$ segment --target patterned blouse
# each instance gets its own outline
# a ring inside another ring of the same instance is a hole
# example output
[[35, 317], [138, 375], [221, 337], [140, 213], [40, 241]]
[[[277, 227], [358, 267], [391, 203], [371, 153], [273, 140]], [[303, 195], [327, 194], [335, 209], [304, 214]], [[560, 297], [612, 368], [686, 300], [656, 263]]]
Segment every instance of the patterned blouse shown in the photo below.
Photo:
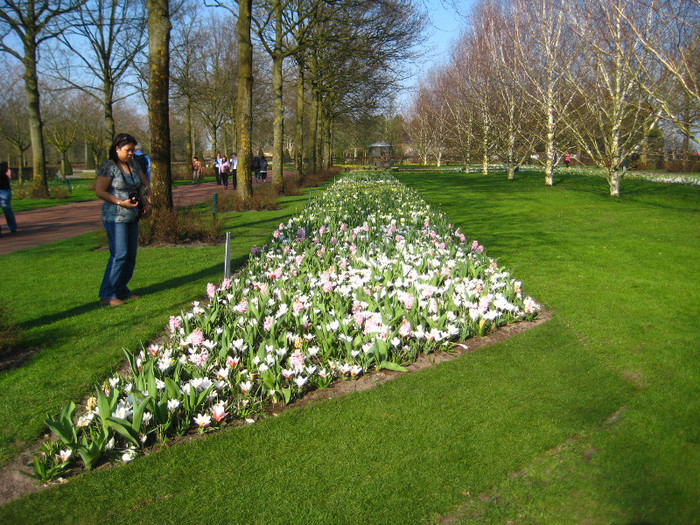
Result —
[[[131, 171], [124, 173], [120, 170], [113, 161], [109, 160], [102, 163], [97, 170], [97, 176], [106, 177], [112, 179], [107, 191], [121, 201], [129, 199], [129, 193], [134, 192], [138, 193], [141, 185], [141, 180], [139, 176], [140, 167], [132, 161], [128, 162]], [[114, 222], [119, 223], [123, 223], [132, 222], [138, 220], [139, 212], [138, 207], [129, 208], [110, 203], [104, 201], [102, 205], [101, 214], [102, 221], [110, 223]]]

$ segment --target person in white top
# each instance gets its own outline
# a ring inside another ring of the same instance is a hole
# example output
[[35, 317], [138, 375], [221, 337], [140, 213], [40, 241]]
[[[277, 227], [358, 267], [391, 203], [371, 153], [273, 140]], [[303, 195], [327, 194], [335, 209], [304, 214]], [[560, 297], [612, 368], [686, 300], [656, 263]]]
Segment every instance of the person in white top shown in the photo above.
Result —
[[236, 190], [237, 188], [237, 167], [238, 161], [236, 153], [233, 153], [230, 161], [231, 169], [232, 181], [233, 189]]

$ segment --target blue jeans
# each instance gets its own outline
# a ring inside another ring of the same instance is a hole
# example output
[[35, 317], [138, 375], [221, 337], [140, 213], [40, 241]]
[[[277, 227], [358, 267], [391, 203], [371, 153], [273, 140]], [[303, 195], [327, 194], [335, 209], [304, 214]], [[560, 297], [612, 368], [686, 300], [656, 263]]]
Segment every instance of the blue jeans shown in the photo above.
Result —
[[108, 222], [103, 221], [109, 244], [110, 255], [99, 291], [99, 298], [104, 299], [118, 298], [123, 299], [132, 295], [127, 285], [133, 274], [135, 266], [138, 241], [138, 221], [126, 223]]
[[0, 206], [1, 206], [5, 216], [9, 230], [12, 231], [17, 231], [17, 225], [14, 214], [11, 207], [11, 190], [2, 189], [4, 190], [0, 190]]

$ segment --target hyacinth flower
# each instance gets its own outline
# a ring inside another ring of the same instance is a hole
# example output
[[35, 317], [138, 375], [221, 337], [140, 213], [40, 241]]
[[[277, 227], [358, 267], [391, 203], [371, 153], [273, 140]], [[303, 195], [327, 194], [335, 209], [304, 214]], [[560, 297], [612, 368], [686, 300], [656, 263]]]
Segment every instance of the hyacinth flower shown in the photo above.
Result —
[[[390, 175], [354, 173], [325, 190], [302, 213], [275, 228], [267, 244], [253, 249], [246, 266], [235, 277], [206, 285], [207, 302], [195, 302], [189, 311], [169, 317], [167, 341], [150, 345], [131, 359], [132, 377], [113, 377], [97, 395], [104, 410], [93, 409], [82, 416], [79, 432], [88, 432], [113, 414], [124, 428], [135, 424], [140, 430], [137, 440], [155, 427], [182, 434], [192, 424], [201, 432], [228, 417], [248, 420], [268, 402], [289, 402], [311, 389], [327, 387], [333, 380], [353, 380], [379, 367], [400, 370], [420, 353], [432, 352], [514, 321], [535, 318], [540, 306], [523, 292], [523, 286], [488, 256], [484, 246], [451, 224], [445, 216], [429, 207], [418, 194], [395, 181]], [[106, 424], [112, 438], [115, 431]], [[136, 408], [139, 420], [133, 421]]]

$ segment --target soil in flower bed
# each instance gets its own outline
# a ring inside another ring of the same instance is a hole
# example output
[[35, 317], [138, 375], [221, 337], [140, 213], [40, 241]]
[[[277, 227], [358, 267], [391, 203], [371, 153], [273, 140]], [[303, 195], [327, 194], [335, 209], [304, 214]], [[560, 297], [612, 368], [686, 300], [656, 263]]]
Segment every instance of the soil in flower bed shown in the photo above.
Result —
[[[286, 406], [280, 403], [268, 406], [263, 413], [263, 418], [273, 417], [286, 410], [302, 407], [312, 403], [343, 396], [353, 392], [362, 392], [392, 380], [406, 373], [411, 373], [426, 369], [443, 362], [455, 359], [466, 353], [472, 352], [478, 349], [499, 343], [542, 324], [551, 319], [552, 315], [550, 311], [540, 310], [535, 321], [523, 321], [505, 325], [485, 336], [476, 336], [465, 342], [456, 342], [450, 352], [439, 351], [429, 354], [420, 354], [414, 363], [405, 365], [407, 372], [403, 373], [389, 370], [374, 371], [353, 380], [337, 381], [327, 388], [309, 392], [303, 397]], [[42, 485], [26, 474], [34, 471], [32, 455], [38, 449], [41, 443], [36, 443], [23, 451], [11, 462], [0, 469], [0, 506], [26, 495], [41, 490], [49, 485]], [[182, 441], [205, 437], [194, 430], [184, 437], [169, 440], [168, 444], [176, 444]], [[117, 468], [118, 463], [105, 462], [97, 468]], [[230, 426], [239, 426], [247, 424], [238, 420]], [[150, 451], [155, 451], [158, 447], [152, 447]], [[51, 437], [46, 434], [44, 440]], [[80, 471], [74, 470], [74, 475]]]

